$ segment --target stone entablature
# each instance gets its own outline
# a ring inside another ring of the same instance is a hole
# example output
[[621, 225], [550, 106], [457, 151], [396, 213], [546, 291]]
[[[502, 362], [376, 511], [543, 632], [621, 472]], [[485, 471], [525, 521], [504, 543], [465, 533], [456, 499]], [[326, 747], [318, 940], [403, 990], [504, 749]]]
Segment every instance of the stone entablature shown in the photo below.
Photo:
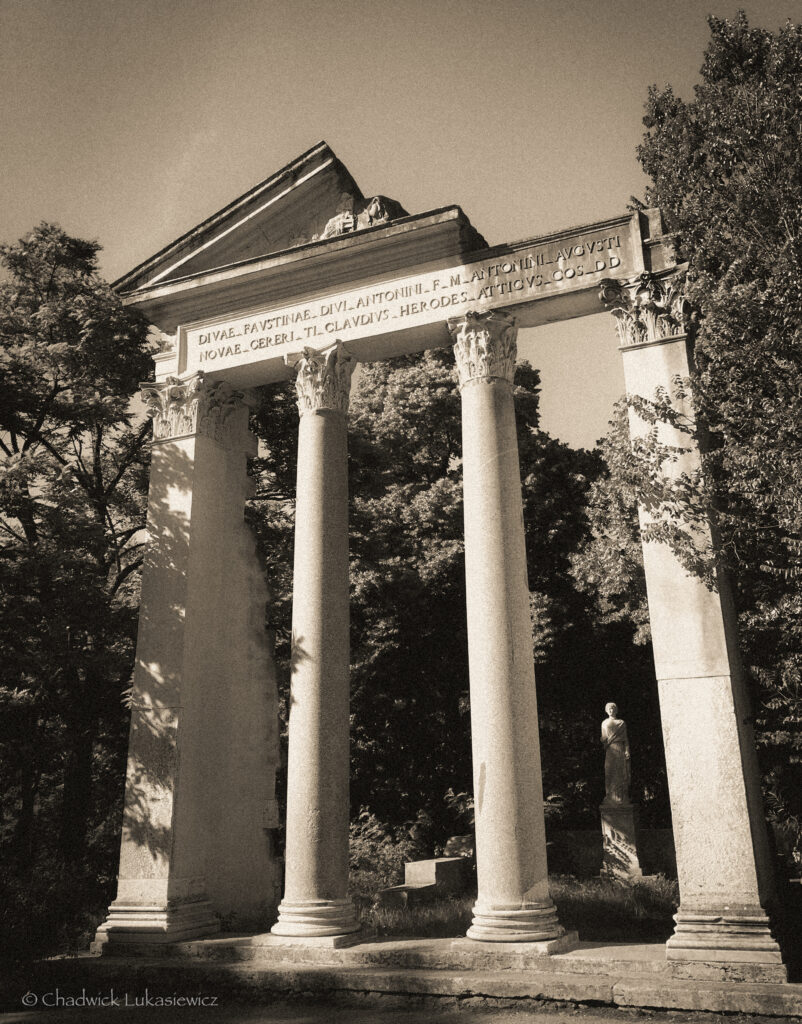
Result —
[[684, 274], [678, 273], [662, 278], [649, 273], [643, 273], [632, 283], [611, 278], [601, 283], [599, 297], [614, 317], [621, 348], [653, 343], [688, 334], [692, 326], [691, 310], [684, 293]]
[[141, 388], [141, 397], [146, 406], [146, 411], [153, 421], [153, 439], [154, 443], [200, 434], [208, 437], [225, 446], [229, 443], [228, 421], [231, 414], [240, 406], [245, 393], [236, 390], [224, 382], [209, 382], [202, 371], [185, 380], [169, 376], [164, 383], [142, 383]]
[[470, 384], [502, 379], [511, 385], [514, 377], [517, 349], [517, 325], [514, 317], [502, 311], [492, 311], [483, 313], [469, 312], [464, 317], [449, 320], [448, 326], [454, 340], [453, 346], [461, 389]]
[[330, 348], [320, 351], [305, 347], [302, 353], [286, 356], [286, 363], [296, 369], [296, 389], [299, 415], [325, 410], [348, 413], [351, 379], [356, 362], [353, 357], [341, 343], [337, 342]]
[[661, 240], [659, 216], [631, 215], [492, 248], [483, 247], [479, 238], [467, 239], [463, 215], [457, 208], [400, 220], [377, 221], [365, 232], [356, 221], [330, 226], [341, 233], [260, 263], [231, 266], [208, 275], [145, 289], [124, 299], [142, 310], [165, 332], [176, 332], [173, 358], [159, 359], [158, 376], [183, 376], [200, 370], [245, 388], [286, 377], [285, 356], [307, 346], [319, 348], [341, 339], [360, 362], [389, 358], [450, 344], [445, 322], [473, 311], [510, 310], [522, 328], [600, 312], [599, 286], [613, 276], [630, 283], [645, 271], [662, 275], [674, 265]]

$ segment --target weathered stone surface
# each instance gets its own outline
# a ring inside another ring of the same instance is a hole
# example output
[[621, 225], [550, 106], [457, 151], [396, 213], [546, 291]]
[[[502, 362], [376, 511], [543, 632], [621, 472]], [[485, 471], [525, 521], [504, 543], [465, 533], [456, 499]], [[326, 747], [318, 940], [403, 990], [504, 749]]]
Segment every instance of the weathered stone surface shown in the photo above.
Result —
[[348, 895], [349, 763], [349, 608], [348, 507], [346, 412], [352, 362], [340, 345], [321, 353], [306, 350], [295, 362], [300, 413], [295, 524], [291, 691], [287, 775], [287, 825], [285, 890], [273, 934], [281, 936], [334, 936], [358, 931], [360, 926]]
[[517, 439], [511, 382], [515, 363], [515, 322], [504, 313], [487, 313], [449, 321], [461, 384], [464, 481], [465, 551], [478, 894], [469, 938], [491, 941], [546, 941], [563, 935], [548, 888], [538, 726]]
[[637, 826], [636, 808], [631, 804], [621, 804], [615, 805], [603, 803], [600, 808], [603, 848], [602, 874], [607, 874], [623, 880], [628, 880], [643, 877], [638, 855]]
[[394, 908], [401, 908], [415, 904], [429, 902], [442, 895], [435, 883], [429, 884], [402, 884], [379, 890], [376, 896], [376, 905]]
[[631, 770], [630, 749], [626, 724], [618, 715], [617, 705], [611, 702], [606, 705], [607, 718], [603, 721], [601, 731], [601, 741], [605, 751], [605, 805], [630, 805]]
[[127, 274], [116, 285], [122, 292], [129, 292], [227, 266], [310, 241], [322, 231], [329, 220], [340, 211], [351, 210], [364, 204], [361, 193], [349, 172], [325, 143], [320, 143], [210, 217]]
[[657, 982], [653, 979], [631, 976], [616, 979], [612, 988], [612, 1000], [615, 1005], [624, 1006], [690, 1010], [704, 1010], [718, 1012], [773, 1015], [794, 1017], [802, 1015], [802, 986], [783, 984], [745, 984], [667, 979]]
[[443, 857], [404, 863], [405, 881], [406, 886], [435, 885], [437, 893], [445, 895], [462, 891], [470, 879], [470, 863], [466, 858], [458, 857]]
[[[447, 344], [446, 318], [513, 306], [522, 327], [599, 312], [598, 286], [608, 275], [635, 276], [647, 260], [664, 266], [670, 258], [657, 233], [659, 219], [642, 212], [490, 250], [457, 206], [403, 219], [403, 223], [374, 219], [370, 231], [361, 231], [360, 215], [339, 207], [328, 237], [315, 243], [315, 248], [290, 251], [244, 267], [226, 267], [191, 280], [147, 282], [140, 278], [125, 300], [141, 309], [159, 329], [175, 338], [174, 363], [164, 362], [162, 372], [177, 375], [202, 369], [240, 385], [253, 386], [284, 377], [283, 357], [303, 344], [320, 345], [337, 338], [349, 344], [358, 359], [372, 361]], [[386, 212], [390, 201], [375, 196], [365, 209], [366, 215], [379, 200]], [[381, 285], [376, 284], [376, 266], [383, 268]]]
[[109, 907], [109, 914], [98, 929], [94, 940], [90, 945], [91, 952], [104, 954], [117, 952], [120, 945], [141, 946], [145, 944], [165, 944], [178, 942], [199, 935], [208, 935], [220, 930], [220, 922], [207, 899], [164, 907], [157, 904], [149, 907], [136, 903], [125, 903], [118, 897]]
[[149, 941], [158, 943], [217, 930], [221, 917], [247, 928], [274, 915], [279, 879], [267, 828], [275, 808], [274, 779], [277, 756], [277, 702], [274, 667], [261, 616], [267, 594], [252, 535], [242, 516], [250, 489], [245, 458], [254, 451], [255, 441], [248, 431], [248, 408], [231, 388], [198, 378], [146, 387], [155, 430], [151, 469], [147, 550], [144, 567], [117, 897], [96, 939], [102, 946]]
[[[749, 960], [749, 949], [759, 958], [771, 947], [779, 961], [779, 950], [770, 933], [765, 913], [775, 894], [754, 743], [751, 712], [739, 660], [735, 614], [726, 579], [719, 577], [717, 591], [709, 590], [701, 579], [689, 575], [667, 545], [647, 540], [643, 549], [653, 648], [661, 710], [681, 898], [676, 932], [668, 944], [669, 958], [712, 960], [711, 950], [730, 950], [733, 962]], [[673, 396], [675, 380], [689, 376], [688, 336], [689, 314], [678, 280], [645, 275], [632, 287], [617, 287], [601, 293], [617, 317], [628, 393], [653, 401], [658, 388]], [[661, 424], [659, 441], [685, 451], [663, 470], [670, 476], [699, 471], [700, 459], [695, 444], [677, 425]], [[694, 416], [690, 396], [674, 399], [675, 411], [690, 424]], [[652, 428], [631, 409], [630, 430], [635, 438]], [[711, 543], [710, 532], [698, 532], [688, 534], [693, 544]], [[646, 529], [651, 519], [648, 510], [640, 509], [641, 526]], [[741, 931], [737, 944], [730, 941], [732, 929]]]
[[328, 221], [320, 235], [314, 238], [325, 239], [377, 226], [408, 215], [406, 211], [397, 201], [384, 196], [374, 196], [368, 199], [352, 200], [348, 208], [339, 212]]
[[[391, 223], [400, 212], [380, 196], [366, 202], [325, 146], [317, 148], [127, 276], [122, 289], [174, 342], [156, 361], [158, 382], [145, 396], [166, 455], [155, 455], [152, 519], [160, 531], [159, 563], [144, 591], [119, 891], [101, 938], [128, 930], [133, 947], [146, 933], [169, 938], [214, 925], [212, 914], [272, 907], [276, 869], [265, 830], [276, 822], [272, 785], [276, 746], [273, 690], [260, 706], [262, 678], [272, 679], [264, 648], [258, 574], [244, 578], [242, 415], [237, 389], [282, 378], [296, 361], [301, 404], [286, 892], [277, 933], [337, 938], [358, 928], [347, 895], [348, 613], [345, 428], [348, 369], [338, 346], [324, 354], [303, 347], [346, 338], [359, 358], [379, 359], [445, 344], [451, 331], [462, 389], [468, 602], [479, 891], [471, 937], [489, 941], [567, 942], [548, 894], [535, 694], [511, 380], [515, 361], [515, 327], [504, 307], [512, 307], [526, 326], [598, 311], [596, 285], [614, 271], [626, 280], [605, 282], [601, 293], [617, 319], [629, 391], [647, 397], [689, 371], [685, 331], [691, 323], [679, 280], [660, 272], [674, 264], [656, 210], [489, 250], [455, 207]], [[723, 584], [715, 594], [686, 574], [665, 546], [646, 544], [644, 553], [683, 901], [667, 954], [687, 970], [782, 971], [764, 911], [773, 896], [748, 708], [736, 651], [733, 611]], [[262, 228], [291, 244], [322, 234], [328, 238], [262, 259]], [[693, 449], [669, 468], [676, 473], [699, 468]], [[614, 802], [624, 808], [629, 795], [618, 785]], [[662, 440], [683, 443], [671, 427]]]
[[280, 956], [281, 950], [290, 948], [315, 948], [323, 950], [346, 948], [356, 944], [361, 940], [358, 931], [340, 934], [324, 935], [314, 935], [304, 934], [300, 935], [278, 934], [271, 934], [262, 936], [258, 948], [266, 950], [269, 956]]
[[412, 904], [425, 902], [462, 891], [470, 882], [472, 874], [472, 863], [468, 858], [452, 857], [410, 862], [405, 863], [405, 883], [380, 890], [376, 897], [377, 905], [391, 907], [402, 907]]
[[721, 981], [731, 983], [782, 983], [787, 981], [787, 974], [785, 966], [777, 961], [759, 962], [761, 961], [741, 962], [723, 956], [716, 960], [707, 961], [696, 959], [685, 960], [676, 958], [667, 959], [667, 973], [671, 978], [684, 979]]
[[[25, 990], [79, 992], [82, 988], [115, 986], [118, 990], [189, 991], [200, 986], [228, 999], [263, 1000], [273, 993], [290, 992], [340, 993], [359, 992], [361, 998], [383, 995], [452, 996], [466, 1001], [478, 996], [525, 1003], [536, 1013], [538, 1000], [561, 1000], [610, 1006], [696, 1010], [795, 1017], [802, 1016], [802, 985], [674, 979], [654, 967], [668, 968], [662, 956], [663, 947], [585, 944], [574, 952], [525, 959], [526, 951], [510, 953], [510, 947], [481, 944], [463, 940], [390, 941], [337, 948], [280, 945], [265, 935], [243, 939], [216, 939], [184, 943], [163, 950], [173, 955], [154, 959], [77, 957], [45, 961], [26, 971], [19, 992], [5, 985], [8, 1000], [16, 1005]], [[214, 962], [217, 957], [198, 956], [198, 950], [223, 952], [227, 948], [259, 952], [263, 959], [236, 963]], [[501, 966], [514, 961], [521, 966]]]
[[[505, 949], [511, 947], [513, 951], [521, 954], [526, 965], [530, 965], [538, 959], [566, 953], [576, 948], [578, 944], [578, 933], [574, 931], [568, 931], [555, 938], [537, 941], [524, 940], [505, 943]], [[465, 949], [465, 942], [482, 942], [482, 940], [468, 939], [455, 940], [459, 949]], [[492, 967], [498, 967], [494, 963]]]
[[286, 357], [287, 364], [296, 370], [296, 390], [299, 415], [320, 410], [331, 410], [346, 414], [349, 402], [351, 379], [355, 365], [354, 359], [341, 343], [337, 342], [322, 351], [307, 347]]

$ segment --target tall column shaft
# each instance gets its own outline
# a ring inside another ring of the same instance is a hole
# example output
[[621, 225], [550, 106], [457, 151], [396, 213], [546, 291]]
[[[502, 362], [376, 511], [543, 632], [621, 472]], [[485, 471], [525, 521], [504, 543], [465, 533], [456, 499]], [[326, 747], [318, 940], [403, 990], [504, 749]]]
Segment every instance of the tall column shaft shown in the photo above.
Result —
[[[717, 591], [709, 590], [699, 578], [690, 575], [665, 543], [644, 541], [643, 550], [652, 639], [660, 703], [680, 888], [680, 904], [675, 932], [666, 946], [669, 960], [763, 964], [766, 976], [785, 978], [778, 946], [771, 934], [766, 909], [774, 899], [774, 884], [750, 713], [738, 648], [735, 612], [726, 579], [720, 577]], [[653, 400], [658, 389], [672, 395], [676, 378], [687, 378], [690, 366], [685, 302], [676, 280], [644, 277], [638, 286], [625, 288], [612, 281], [603, 287], [602, 297], [617, 318], [628, 394]], [[660, 424], [660, 442], [686, 450], [677, 461], [662, 467], [669, 478], [698, 471], [701, 457], [690, 435], [669, 424]], [[690, 399], [674, 399], [674, 407], [692, 425], [694, 414]], [[651, 428], [631, 410], [630, 428], [633, 439]], [[712, 543], [710, 529], [705, 527], [695, 534], [695, 543], [705, 548]], [[642, 530], [654, 521], [648, 509], [639, 509]]]
[[296, 361], [300, 417], [298, 453], [292, 627], [291, 699], [289, 729], [285, 890], [274, 935], [314, 937], [335, 936], [357, 931], [359, 926], [347, 894], [349, 854], [349, 730], [350, 721], [348, 511], [346, 414], [351, 372], [351, 357], [338, 345], [322, 355], [308, 350]]
[[191, 379], [144, 386], [143, 394], [154, 422], [148, 517], [148, 544], [144, 563], [117, 896], [97, 934], [97, 944], [175, 941], [218, 930], [221, 917], [243, 926], [273, 913], [277, 901], [278, 871], [265, 827], [274, 804], [274, 775], [277, 756], [277, 705], [273, 661], [267, 646], [262, 615], [266, 590], [243, 513], [248, 487], [245, 462], [255, 443], [248, 431], [248, 411], [239, 394], [223, 383], [209, 384], [200, 373]]
[[472, 314], [449, 322], [460, 379], [462, 408], [466, 579], [478, 893], [469, 937], [489, 941], [537, 942], [555, 939], [564, 934], [549, 896], [537, 712], [519, 462], [512, 387], [516, 353], [516, 331], [513, 319], [502, 312]]

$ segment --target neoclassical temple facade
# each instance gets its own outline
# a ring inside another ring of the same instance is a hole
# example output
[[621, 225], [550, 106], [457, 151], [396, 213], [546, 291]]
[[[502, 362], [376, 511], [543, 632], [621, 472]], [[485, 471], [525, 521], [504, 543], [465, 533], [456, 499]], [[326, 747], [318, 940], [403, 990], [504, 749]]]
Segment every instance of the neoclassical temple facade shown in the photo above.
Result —
[[[358, 939], [359, 924], [348, 896], [349, 638], [347, 419], [354, 365], [436, 347], [452, 348], [462, 401], [466, 572], [478, 897], [468, 937], [479, 943], [528, 943], [536, 956], [568, 949], [577, 939], [562, 928], [549, 895], [536, 701], [513, 392], [517, 329], [608, 310], [616, 326], [628, 392], [648, 399], [689, 373], [692, 342], [680, 268], [663, 240], [660, 211], [646, 211], [513, 244], [489, 247], [457, 206], [412, 216], [383, 196], [366, 199], [331, 150], [322, 143], [122, 278], [117, 290], [163, 333], [154, 382], [142, 387], [154, 429], [148, 524], [118, 891], [96, 940], [101, 948], [210, 935], [224, 923], [272, 915], [274, 942], [344, 944]], [[646, 542], [644, 558], [682, 900], [666, 956], [689, 970], [736, 963], [758, 965], [766, 978], [786, 977], [768, 915], [775, 894], [751, 728], [727, 583], [713, 590], [687, 574], [666, 545]], [[246, 460], [256, 449], [247, 425], [253, 387], [295, 376], [299, 410], [285, 878], [271, 846], [278, 751], [275, 671], [263, 614], [268, 591], [242, 511], [249, 492]], [[698, 466], [699, 453], [668, 425], [662, 439], [687, 449], [666, 471], [680, 473]], [[632, 436], [648, 428], [632, 413]], [[692, 418], [689, 398], [678, 398], [678, 408]]]

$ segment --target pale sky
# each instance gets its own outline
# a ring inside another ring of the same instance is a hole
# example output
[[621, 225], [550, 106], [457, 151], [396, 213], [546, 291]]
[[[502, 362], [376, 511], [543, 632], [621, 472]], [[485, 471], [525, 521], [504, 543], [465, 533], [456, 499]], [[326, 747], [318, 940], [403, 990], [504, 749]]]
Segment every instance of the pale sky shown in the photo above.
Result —
[[[641, 195], [645, 184], [635, 157], [647, 87], [669, 83], [689, 99], [709, 36], [706, 14], [730, 17], [742, 6], [753, 24], [776, 30], [787, 18], [802, 18], [801, 0], [605, 0], [67, 0], [0, 0], [0, 240], [13, 241], [42, 220], [55, 221], [70, 233], [101, 241], [103, 274], [116, 278], [324, 138], [367, 194], [388, 194], [413, 214], [457, 203], [492, 245], [622, 214], [632, 194]], [[543, 372], [543, 426], [570, 443], [590, 445], [605, 432], [612, 404], [624, 384], [610, 318], [602, 316], [521, 332], [518, 350]]]

